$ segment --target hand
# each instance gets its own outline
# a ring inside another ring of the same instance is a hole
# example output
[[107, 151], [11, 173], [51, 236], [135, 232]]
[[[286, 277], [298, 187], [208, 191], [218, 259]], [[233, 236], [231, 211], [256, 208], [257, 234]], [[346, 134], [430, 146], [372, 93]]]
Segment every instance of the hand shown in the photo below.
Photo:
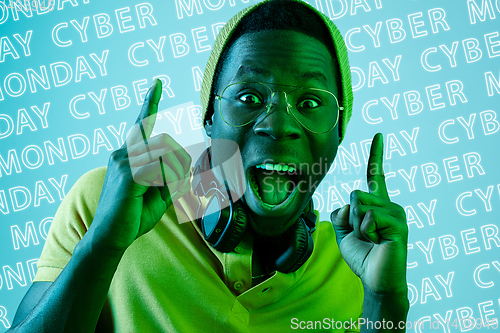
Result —
[[340, 251], [345, 261], [357, 276], [361, 279], [364, 286], [377, 293], [386, 294], [406, 293], [407, 288], [406, 275], [407, 247], [408, 230], [405, 212], [402, 207], [390, 201], [386, 186], [383, 168], [383, 136], [379, 133], [374, 136], [371, 148], [367, 171], [367, 177], [369, 193], [358, 190], [351, 192], [350, 204], [332, 212], [331, 217]]
[[189, 179], [191, 156], [171, 137], [164, 133], [151, 137], [161, 96], [162, 88], [160, 80], [156, 80], [146, 95], [142, 109], [124, 144], [111, 154], [103, 187], [92, 227], [98, 230], [94, 235], [98, 235], [95, 241], [109, 250], [125, 251], [135, 239], [151, 230], [161, 218], [165, 211], [176, 200], [188, 192], [191, 186]]

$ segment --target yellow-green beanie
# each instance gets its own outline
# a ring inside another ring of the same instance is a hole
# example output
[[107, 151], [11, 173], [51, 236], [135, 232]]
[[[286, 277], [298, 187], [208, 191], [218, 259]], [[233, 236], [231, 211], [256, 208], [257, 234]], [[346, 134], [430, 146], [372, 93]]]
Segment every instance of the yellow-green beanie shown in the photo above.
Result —
[[[346, 128], [352, 113], [353, 96], [350, 65], [349, 65], [347, 49], [343, 38], [335, 25], [327, 16], [320, 12], [310, 5], [300, 0], [288, 0], [299, 3], [313, 11], [325, 24], [330, 33], [338, 60], [340, 70], [342, 89], [342, 106], [344, 109], [339, 116], [339, 140], [341, 143], [345, 135]], [[204, 72], [201, 90], [202, 116], [204, 126], [205, 126], [208, 106], [213, 86], [216, 69], [222, 54], [228, 42], [242, 19], [264, 4], [274, 0], [264, 0], [239, 12], [228, 21], [219, 33], [216, 39]]]

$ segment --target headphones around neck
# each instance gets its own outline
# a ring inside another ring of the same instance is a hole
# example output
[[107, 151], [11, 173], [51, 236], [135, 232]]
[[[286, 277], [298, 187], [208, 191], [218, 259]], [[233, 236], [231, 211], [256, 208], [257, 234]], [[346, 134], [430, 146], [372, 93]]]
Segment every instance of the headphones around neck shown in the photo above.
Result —
[[[237, 196], [230, 189], [225, 179], [222, 185], [212, 172], [211, 153], [209, 146], [200, 156], [194, 167], [192, 187], [195, 194], [199, 197], [204, 197], [213, 192], [201, 217], [197, 219], [197, 223], [201, 230], [206, 241], [213, 247], [219, 251], [227, 253], [232, 251], [241, 241], [248, 228], [248, 220], [244, 202], [240, 199], [233, 202], [232, 198]], [[254, 237], [254, 248], [258, 251], [262, 251], [266, 267], [270, 271], [276, 270], [283, 273], [295, 272], [311, 256], [313, 249], [312, 233], [315, 231], [316, 217], [311, 199], [308, 205], [296, 221], [294, 225], [281, 235], [274, 237], [268, 237], [258, 236]]]

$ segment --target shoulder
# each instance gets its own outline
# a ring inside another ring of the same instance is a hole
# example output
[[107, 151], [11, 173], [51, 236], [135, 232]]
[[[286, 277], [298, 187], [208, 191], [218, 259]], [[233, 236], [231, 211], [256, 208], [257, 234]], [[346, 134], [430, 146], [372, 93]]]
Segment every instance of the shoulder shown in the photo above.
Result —
[[37, 272], [34, 281], [54, 281], [71, 258], [74, 249], [76, 245], [84, 236], [91, 224], [96, 211], [107, 168], [105, 167], [100, 167], [87, 172], [78, 179], [64, 198], [60, 205], [53, 219], [41, 254], [37, 264]]
[[107, 169], [106, 165], [89, 171], [82, 175], [76, 182], [73, 186], [70, 192], [72, 191], [78, 193], [79, 195], [90, 196], [94, 196], [97, 191], [100, 195], [105, 178]]
[[80, 177], [76, 182], [68, 193], [68, 197], [71, 199], [83, 199], [89, 204], [93, 205], [95, 200], [98, 201], [94, 203], [96, 208], [106, 175], [107, 167], [100, 167], [89, 171]]
[[335, 232], [332, 223], [329, 221], [318, 221], [316, 227], [318, 229], [319, 229], [322, 236], [322, 237], [326, 237], [335, 236]]
[[335, 231], [331, 222], [329, 221], [317, 221], [316, 226], [316, 230], [317, 231], [313, 232], [314, 247], [320, 249], [323, 255], [325, 254], [325, 251], [330, 254], [327, 257], [331, 260], [337, 260], [342, 258], [337, 244]]
[[326, 220], [320, 220], [320, 212], [315, 209], [315, 214], [317, 218], [316, 221], [316, 231], [312, 233], [314, 242], [315, 245], [320, 244], [328, 244], [331, 246], [337, 247], [336, 239], [335, 235], [335, 231], [331, 222]]
[[73, 222], [79, 221], [79, 225], [85, 229], [88, 229], [92, 220], [98, 205], [101, 192], [106, 174], [107, 167], [100, 167], [89, 171], [80, 177], [75, 183], [65, 197], [60, 205], [54, 218], [55, 225], [58, 221]]

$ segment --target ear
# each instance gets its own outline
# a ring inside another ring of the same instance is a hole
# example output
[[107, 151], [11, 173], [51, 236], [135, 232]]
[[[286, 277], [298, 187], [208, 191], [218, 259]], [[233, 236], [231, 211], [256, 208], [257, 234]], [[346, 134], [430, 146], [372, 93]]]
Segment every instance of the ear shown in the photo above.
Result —
[[211, 138], [212, 132], [213, 120], [213, 116], [212, 114], [212, 118], [206, 120], [205, 127], [206, 135]]

